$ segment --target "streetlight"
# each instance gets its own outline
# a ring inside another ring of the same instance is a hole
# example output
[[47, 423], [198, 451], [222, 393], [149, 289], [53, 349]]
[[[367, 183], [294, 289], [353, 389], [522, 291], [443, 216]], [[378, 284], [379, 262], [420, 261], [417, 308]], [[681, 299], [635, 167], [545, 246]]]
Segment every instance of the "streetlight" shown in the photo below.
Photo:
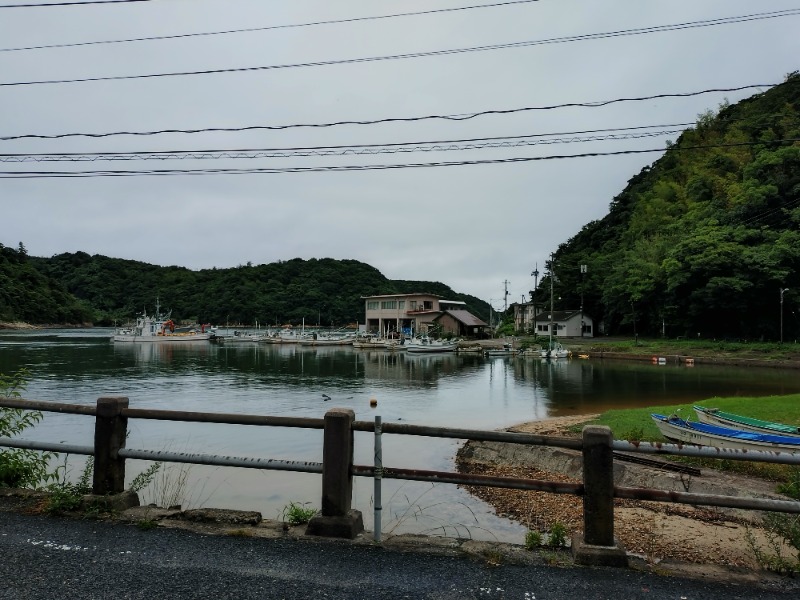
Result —
[[788, 288], [779, 288], [780, 298], [780, 343], [783, 344], [783, 303], [784, 293], [790, 289]]

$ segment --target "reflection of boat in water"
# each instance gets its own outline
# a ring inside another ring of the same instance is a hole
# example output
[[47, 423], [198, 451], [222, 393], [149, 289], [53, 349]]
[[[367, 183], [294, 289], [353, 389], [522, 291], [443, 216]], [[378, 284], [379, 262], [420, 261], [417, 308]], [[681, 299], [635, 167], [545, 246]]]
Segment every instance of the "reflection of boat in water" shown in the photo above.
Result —
[[184, 327], [178, 327], [170, 317], [170, 313], [164, 314], [160, 313], [160, 305], [157, 299], [155, 314], [151, 316], [144, 312], [137, 319], [135, 324], [131, 326], [117, 329], [112, 340], [117, 343], [151, 343], [208, 341], [212, 339], [211, 325], [200, 325]]

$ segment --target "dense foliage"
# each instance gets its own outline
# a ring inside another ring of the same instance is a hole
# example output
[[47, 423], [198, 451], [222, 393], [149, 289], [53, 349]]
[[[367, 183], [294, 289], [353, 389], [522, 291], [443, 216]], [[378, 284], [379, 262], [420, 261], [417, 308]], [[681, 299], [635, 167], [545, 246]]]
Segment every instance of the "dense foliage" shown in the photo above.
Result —
[[56, 280], [43, 274], [35, 268], [23, 244], [21, 242], [17, 250], [0, 245], [0, 322], [22, 321], [32, 323], [69, 323], [78, 324], [90, 322], [94, 319], [91, 307], [75, 298]]
[[[796, 339], [800, 331], [796, 302], [800, 295], [800, 100], [800, 75], [793, 73], [781, 85], [733, 105], [723, 105], [716, 116], [709, 112], [699, 116], [697, 126], [684, 132], [659, 160], [642, 170], [611, 203], [609, 213], [603, 219], [588, 223], [576, 236], [560, 246], [554, 256], [555, 288], [565, 305], [578, 306], [583, 292], [585, 309], [608, 333], [777, 340], [780, 336], [782, 295], [785, 306], [783, 331], [786, 340]], [[579, 265], [588, 265], [584, 276]]]
[[[109, 324], [125, 322], [144, 310], [152, 313], [157, 298], [163, 310], [171, 310], [174, 319], [217, 324], [271, 325], [288, 323], [299, 324], [304, 320], [308, 324], [339, 327], [364, 321], [364, 295], [423, 292], [437, 294], [449, 300], [463, 300], [475, 315], [488, 315], [488, 304], [472, 296], [458, 294], [442, 283], [434, 282], [387, 280], [377, 269], [355, 260], [313, 259], [307, 260], [298, 259], [258, 265], [249, 264], [227, 269], [210, 269], [195, 271], [176, 266], [164, 267], [140, 262], [78, 252], [57, 255], [50, 258], [26, 258], [38, 271], [37, 275], [45, 280], [53, 281], [93, 308], [95, 324]], [[62, 322], [27, 311], [24, 320], [34, 323]]]

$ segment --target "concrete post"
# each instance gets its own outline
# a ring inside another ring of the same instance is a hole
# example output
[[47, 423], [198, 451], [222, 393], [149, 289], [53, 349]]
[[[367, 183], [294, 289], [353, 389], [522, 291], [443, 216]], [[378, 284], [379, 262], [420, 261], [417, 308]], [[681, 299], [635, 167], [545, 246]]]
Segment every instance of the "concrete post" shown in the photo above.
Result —
[[95, 453], [94, 458], [93, 494], [98, 495], [117, 494], [124, 491], [125, 479], [125, 459], [118, 456], [118, 450], [125, 447], [127, 431], [127, 418], [121, 415], [122, 410], [128, 407], [130, 401], [125, 397], [101, 397], [97, 402], [94, 444]]
[[363, 519], [360, 511], [351, 509], [352, 491], [352, 473], [354, 438], [352, 428], [355, 415], [351, 409], [332, 409], [325, 414], [324, 421], [322, 495], [321, 511], [310, 520], [306, 532], [310, 535], [318, 535], [332, 537], [342, 537], [351, 539], [363, 531]]
[[581, 564], [611, 566], [627, 566], [627, 559], [624, 549], [618, 545], [614, 537], [614, 492], [612, 434], [608, 427], [598, 426], [585, 426], [583, 432], [584, 534], [573, 539], [573, 552], [576, 562]]

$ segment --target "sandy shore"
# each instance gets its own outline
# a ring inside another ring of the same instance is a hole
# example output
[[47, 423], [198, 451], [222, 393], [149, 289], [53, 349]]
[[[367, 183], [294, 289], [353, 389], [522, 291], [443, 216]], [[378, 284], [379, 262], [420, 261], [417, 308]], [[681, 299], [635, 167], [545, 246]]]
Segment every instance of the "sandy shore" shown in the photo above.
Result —
[[[725, 572], [731, 569], [743, 570], [745, 577], [757, 579], [765, 574], [756, 559], [752, 544], [763, 550], [770, 548], [768, 537], [760, 525], [760, 517], [751, 511], [744, 518], [711, 508], [666, 503], [617, 500], [615, 504], [615, 536], [631, 555], [655, 567], [681, 563], [683, 570], [695, 568], [704, 574], [718, 568]], [[519, 522], [531, 529], [546, 531], [556, 522], [564, 524], [571, 533], [583, 531], [582, 499], [574, 496], [486, 487], [467, 487], [469, 492], [492, 506], [497, 514]], [[546, 471], [539, 468], [529, 455], [513, 451], [506, 454], [488, 453], [489, 461], [479, 458], [481, 453], [459, 452], [458, 465], [460, 471], [543, 480], [580, 482], [580, 474]], [[578, 435], [565, 430], [571, 426], [591, 420], [597, 415], [578, 415], [526, 423], [513, 427], [508, 431], [534, 433], [544, 435]], [[757, 479], [738, 476], [703, 468], [703, 484], [713, 484], [717, 480], [724, 486], [747, 490], [759, 495], [774, 492], [774, 484]], [[784, 544], [783, 549], [787, 557], [797, 556], [797, 551]], [[626, 469], [639, 468], [626, 465]]]

